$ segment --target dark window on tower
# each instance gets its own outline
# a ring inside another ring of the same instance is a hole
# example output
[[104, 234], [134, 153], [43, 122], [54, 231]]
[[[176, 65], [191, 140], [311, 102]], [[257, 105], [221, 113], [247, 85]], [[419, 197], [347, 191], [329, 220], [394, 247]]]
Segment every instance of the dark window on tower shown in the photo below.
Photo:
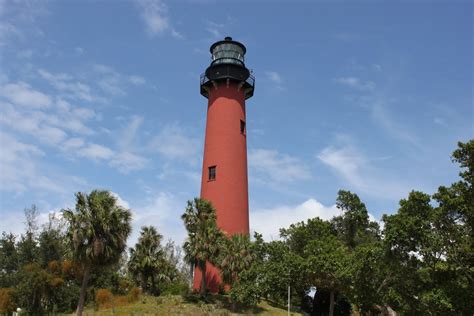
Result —
[[216, 179], [216, 166], [212, 166], [208, 168], [209, 170], [208, 180], [211, 181], [217, 180]]
[[246, 133], [246, 125], [245, 121], [241, 120], [240, 121], [240, 130], [241, 134], [245, 135]]

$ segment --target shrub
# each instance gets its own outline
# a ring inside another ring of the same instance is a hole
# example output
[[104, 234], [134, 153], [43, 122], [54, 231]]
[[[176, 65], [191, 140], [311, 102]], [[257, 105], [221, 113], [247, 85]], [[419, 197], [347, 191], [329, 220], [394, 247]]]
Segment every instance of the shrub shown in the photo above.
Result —
[[62, 274], [65, 275], [74, 275], [74, 266], [72, 261], [70, 260], [64, 260], [62, 263]]
[[8, 314], [12, 311], [14, 310], [15, 306], [12, 295], [13, 293], [13, 289], [9, 288], [0, 288], [0, 312]]
[[136, 287], [134, 287], [129, 291], [128, 296], [129, 302], [134, 302], [138, 301], [140, 294], [140, 289]]
[[164, 295], [184, 295], [188, 293], [189, 287], [186, 283], [179, 282], [177, 283], [172, 283], [165, 286], [162, 293]]
[[60, 270], [60, 265], [58, 261], [54, 260], [48, 263], [48, 268], [50, 271], [50, 272], [54, 273], [58, 273]]
[[98, 289], [95, 295], [95, 302], [99, 307], [103, 307], [108, 308], [106, 307], [111, 307], [113, 300], [113, 295], [111, 291], [107, 289]]

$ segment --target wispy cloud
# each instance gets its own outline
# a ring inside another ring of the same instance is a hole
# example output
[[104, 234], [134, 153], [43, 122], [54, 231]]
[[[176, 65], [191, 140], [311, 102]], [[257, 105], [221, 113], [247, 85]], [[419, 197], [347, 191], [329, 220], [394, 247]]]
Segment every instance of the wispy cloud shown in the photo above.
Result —
[[359, 78], [355, 77], [340, 77], [333, 80], [337, 83], [343, 85], [362, 91], [372, 91], [375, 89], [376, 85], [374, 82], [370, 81], [364, 81]]
[[20, 141], [12, 135], [4, 132], [0, 132], [0, 144], [2, 149], [0, 156], [0, 191], [8, 192], [12, 192], [16, 194], [21, 194], [32, 188], [47, 191], [59, 193], [65, 193], [69, 185], [64, 186], [59, 183], [66, 179], [59, 179], [50, 173], [46, 173], [38, 167], [38, 159], [46, 155], [46, 153], [36, 146]]
[[282, 77], [279, 72], [273, 71], [267, 71], [266, 70], [265, 75], [268, 81], [270, 81], [277, 90], [285, 90], [283, 83], [284, 81]]
[[[317, 159], [332, 169], [335, 173], [339, 175], [343, 181], [343, 187], [347, 186], [357, 192], [359, 192], [380, 198], [399, 199], [405, 195], [411, 188], [409, 184], [400, 179], [396, 176], [392, 175], [383, 168], [380, 169], [376, 167], [376, 162], [390, 159], [390, 157], [376, 157], [368, 158], [362, 151], [352, 144], [346, 141], [340, 144], [328, 146], [316, 155]], [[351, 138], [347, 136], [346, 140]]]
[[38, 75], [45, 80], [55, 88], [62, 93], [62, 97], [75, 100], [82, 100], [90, 102], [97, 101], [104, 101], [104, 99], [94, 94], [91, 87], [89, 85], [82, 82], [74, 79], [74, 77], [68, 74], [62, 73], [54, 74], [43, 69], [38, 69]]
[[207, 19], [205, 30], [209, 33], [211, 34], [214, 39], [222, 39], [225, 35], [221, 32], [225, 30], [226, 26], [226, 25], [222, 23], [218, 23], [208, 20]]
[[191, 164], [197, 164], [198, 160], [199, 145], [200, 143], [197, 139], [188, 135], [183, 128], [176, 124], [172, 124], [164, 127], [150, 142], [149, 146], [153, 151], [157, 151], [166, 158], [171, 159], [176, 159], [185, 161]]
[[146, 82], [145, 78], [135, 75], [131, 75], [133, 76], [129, 76], [128, 79], [132, 84], [137, 85], [142, 85], [146, 83]]
[[32, 89], [27, 83], [23, 82], [17, 83], [9, 83], [0, 87], [0, 96], [5, 98], [15, 104], [22, 106], [36, 108], [46, 108], [51, 106], [52, 102], [51, 97], [46, 94], [36, 90]]
[[114, 151], [109, 148], [105, 146], [93, 143], [91, 143], [77, 151], [77, 152], [79, 156], [88, 158], [94, 160], [103, 160], [101, 159], [107, 160], [111, 159], [114, 155]]
[[274, 71], [267, 71], [265, 73], [268, 79], [277, 84], [281, 84], [282, 83], [282, 79], [279, 73], [278, 73]]
[[280, 153], [276, 150], [262, 149], [255, 149], [250, 151], [248, 156], [249, 166], [254, 171], [256, 176], [260, 176], [263, 179], [270, 179], [271, 181], [284, 182], [290, 182], [298, 180], [306, 180], [311, 178], [311, 173], [306, 165], [298, 158], [285, 154]]
[[159, 35], [169, 31], [172, 36], [179, 39], [185, 38], [182, 34], [173, 28], [170, 22], [168, 12], [168, 8], [164, 2], [160, 0], [136, 0], [137, 3], [141, 11], [141, 15], [144, 22], [146, 26], [147, 32], [152, 36]]
[[98, 161], [106, 161], [111, 167], [116, 168], [120, 173], [127, 174], [132, 171], [140, 170], [146, 167], [149, 161], [145, 158], [137, 154], [127, 151], [116, 151], [106, 146], [98, 144], [93, 143], [89, 143], [84, 146], [77, 149], [77, 155], [93, 160]]
[[379, 102], [378, 98], [371, 103], [371, 115], [375, 123], [380, 126], [390, 135], [395, 138], [411, 145], [418, 149], [422, 149], [422, 146], [417, 136], [410, 131], [410, 129], [402, 125], [395, 120], [393, 115], [390, 114], [383, 97]]

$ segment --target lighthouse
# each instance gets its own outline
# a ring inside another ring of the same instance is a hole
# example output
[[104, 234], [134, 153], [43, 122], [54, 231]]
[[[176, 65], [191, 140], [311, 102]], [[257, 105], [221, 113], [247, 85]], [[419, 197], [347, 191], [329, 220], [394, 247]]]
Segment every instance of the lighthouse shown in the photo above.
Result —
[[[247, 143], [246, 112], [245, 101], [253, 96], [255, 81], [249, 70], [245, 67], [244, 58], [247, 49], [242, 43], [235, 41], [230, 37], [226, 37], [223, 41], [219, 41], [211, 45], [210, 49], [211, 57], [211, 64], [201, 76], [200, 81], [200, 94], [208, 99], [206, 128], [201, 186], [201, 197], [211, 202], [216, 210], [218, 227], [228, 236], [236, 234], [249, 234], [248, 186], [247, 165]], [[221, 282], [219, 271], [207, 262], [205, 279], [210, 292], [216, 293]], [[203, 277], [200, 270], [196, 269], [194, 277], [194, 288], [199, 289]]]

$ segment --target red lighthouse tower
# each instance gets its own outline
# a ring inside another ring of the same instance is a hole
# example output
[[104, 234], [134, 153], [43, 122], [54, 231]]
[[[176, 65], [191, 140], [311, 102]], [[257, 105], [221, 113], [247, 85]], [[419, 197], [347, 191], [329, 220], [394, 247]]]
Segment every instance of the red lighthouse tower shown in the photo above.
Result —
[[[247, 161], [246, 128], [246, 117], [245, 100], [253, 96], [254, 88], [254, 78], [244, 64], [245, 46], [227, 36], [223, 41], [219, 41], [211, 45], [212, 62], [200, 79], [201, 94], [208, 99], [207, 117], [204, 152], [201, 187], [201, 198], [211, 201], [216, 210], [217, 216], [217, 224], [228, 236], [239, 233], [248, 234], [249, 230]], [[206, 270], [206, 280], [208, 288], [214, 293], [218, 291], [218, 286], [221, 282], [219, 271], [208, 263]], [[199, 289], [202, 277], [201, 271], [197, 269], [194, 276], [194, 288]]]

